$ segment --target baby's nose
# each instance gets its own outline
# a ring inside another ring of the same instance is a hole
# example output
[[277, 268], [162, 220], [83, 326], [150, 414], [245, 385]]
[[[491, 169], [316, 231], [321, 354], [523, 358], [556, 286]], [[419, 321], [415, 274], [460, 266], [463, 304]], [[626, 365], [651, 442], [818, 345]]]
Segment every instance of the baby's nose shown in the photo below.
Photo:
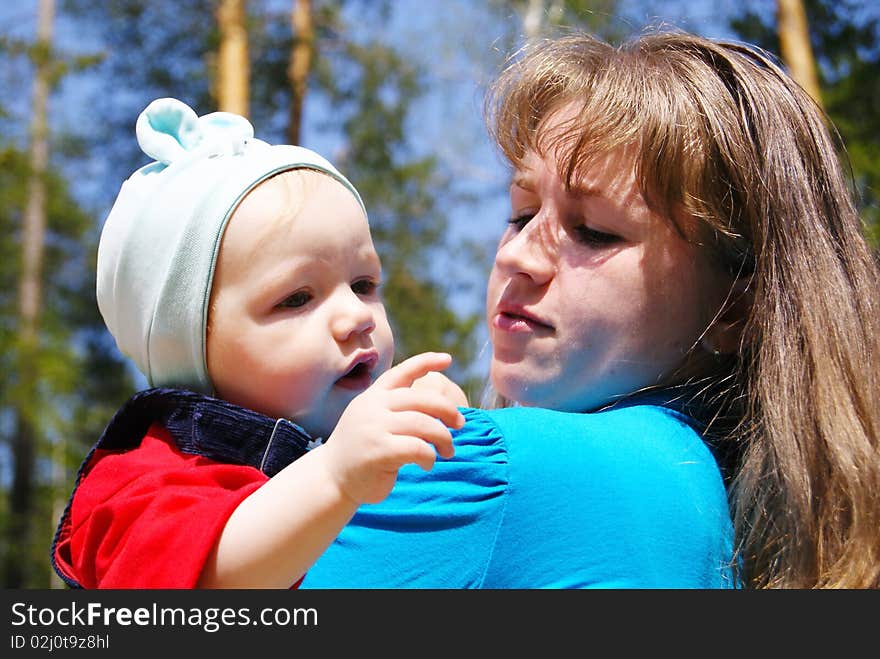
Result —
[[375, 329], [376, 323], [372, 309], [352, 291], [342, 297], [335, 306], [331, 323], [331, 330], [337, 341], [345, 341], [357, 334], [369, 334]]

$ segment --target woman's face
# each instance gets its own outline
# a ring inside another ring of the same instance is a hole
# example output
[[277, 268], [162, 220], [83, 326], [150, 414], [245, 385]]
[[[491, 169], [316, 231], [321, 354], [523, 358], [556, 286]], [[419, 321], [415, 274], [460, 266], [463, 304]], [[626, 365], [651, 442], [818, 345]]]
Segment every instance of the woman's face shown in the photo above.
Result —
[[487, 319], [493, 351], [489, 374], [499, 394], [525, 405], [569, 411], [586, 411], [611, 402], [614, 398], [652, 384], [680, 364], [690, 348], [698, 343], [720, 307], [731, 285], [730, 278], [711, 266], [703, 251], [686, 241], [668, 220], [653, 213], [646, 205], [635, 178], [632, 154], [623, 149], [598, 162], [568, 190], [557, 173], [557, 163], [552, 152], [545, 159], [531, 152], [510, 186], [511, 218], [499, 244], [487, 290]]

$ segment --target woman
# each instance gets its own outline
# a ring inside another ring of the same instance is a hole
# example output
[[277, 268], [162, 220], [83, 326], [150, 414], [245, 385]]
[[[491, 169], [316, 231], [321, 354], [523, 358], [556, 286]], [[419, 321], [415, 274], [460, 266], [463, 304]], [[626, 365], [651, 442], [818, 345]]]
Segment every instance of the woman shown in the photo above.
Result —
[[492, 411], [467, 410], [465, 427], [455, 434], [456, 456], [427, 474], [405, 466], [389, 500], [362, 509], [306, 577], [304, 587], [362, 586], [491, 587], [880, 587], [880, 406], [877, 267], [863, 236], [828, 122], [810, 99], [768, 56], [750, 47], [678, 33], [655, 33], [618, 48], [577, 34], [536, 44], [511, 63], [492, 87], [488, 104], [491, 131], [512, 166], [511, 219], [501, 239], [488, 287], [487, 316], [492, 343], [491, 378], [497, 393], [520, 406]]

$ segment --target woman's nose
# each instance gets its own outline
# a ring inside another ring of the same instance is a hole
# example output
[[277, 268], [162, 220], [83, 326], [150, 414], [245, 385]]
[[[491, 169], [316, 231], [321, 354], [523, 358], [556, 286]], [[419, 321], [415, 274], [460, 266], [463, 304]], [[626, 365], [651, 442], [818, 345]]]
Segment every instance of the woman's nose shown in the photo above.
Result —
[[552, 221], [539, 213], [526, 224], [521, 230], [499, 244], [495, 258], [495, 267], [509, 276], [523, 275], [534, 281], [538, 285], [543, 285], [551, 279], [556, 269], [558, 258], [558, 241]]
[[355, 293], [349, 289], [347, 292], [341, 292], [336, 296], [331, 321], [331, 332], [337, 341], [344, 342], [357, 335], [364, 334], [370, 334], [376, 327], [373, 311], [370, 306], [366, 303]]

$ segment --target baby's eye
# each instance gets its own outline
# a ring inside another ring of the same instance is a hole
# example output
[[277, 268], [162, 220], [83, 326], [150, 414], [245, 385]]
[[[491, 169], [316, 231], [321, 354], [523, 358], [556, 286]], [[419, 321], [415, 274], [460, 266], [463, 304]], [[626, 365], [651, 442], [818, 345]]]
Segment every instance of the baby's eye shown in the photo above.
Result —
[[577, 225], [573, 230], [577, 241], [583, 244], [591, 246], [598, 246], [614, 244], [622, 240], [619, 236], [612, 234], [592, 229], [584, 225]]
[[297, 291], [289, 296], [279, 303], [278, 307], [294, 308], [298, 308], [303, 306], [309, 302], [312, 298], [312, 295], [306, 291]]
[[359, 295], [368, 296], [375, 294], [379, 286], [378, 282], [368, 279], [363, 279], [354, 282], [351, 286], [352, 291]]
[[526, 224], [534, 218], [534, 213], [525, 213], [520, 215], [512, 217], [508, 219], [508, 225], [512, 227], [515, 231], [519, 232], [524, 228]]

